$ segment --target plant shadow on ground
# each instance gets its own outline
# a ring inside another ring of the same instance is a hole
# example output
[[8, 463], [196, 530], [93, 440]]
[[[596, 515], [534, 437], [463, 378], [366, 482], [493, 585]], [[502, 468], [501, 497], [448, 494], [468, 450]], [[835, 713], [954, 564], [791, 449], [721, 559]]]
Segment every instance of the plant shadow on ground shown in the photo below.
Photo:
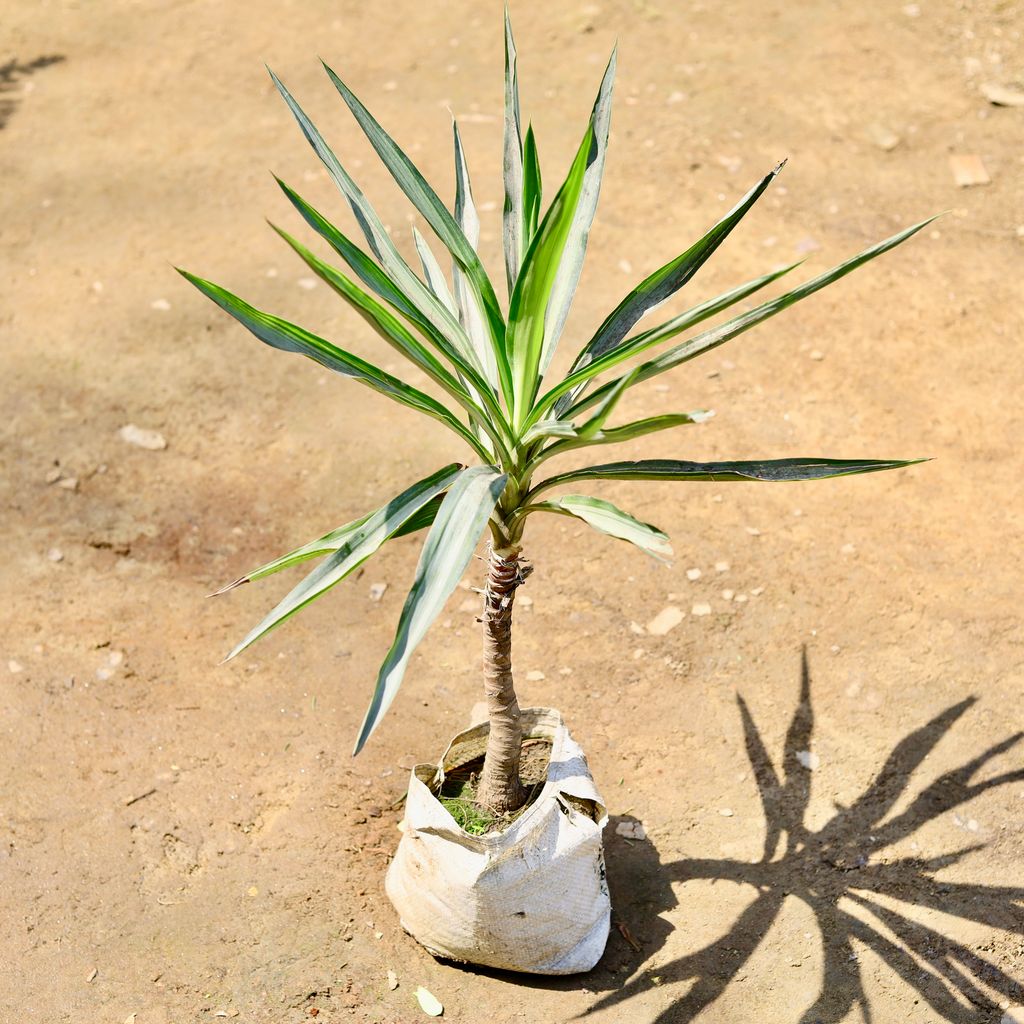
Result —
[[[788, 895], [802, 901], [816, 917], [825, 965], [819, 995], [809, 1007], [795, 1009], [792, 1020], [801, 1024], [836, 1024], [855, 1008], [868, 1024], [873, 1020], [854, 943], [874, 951], [935, 1013], [935, 1019], [957, 1024], [976, 1024], [981, 1013], [997, 1011], [991, 992], [1003, 1000], [1022, 1001], [1024, 985], [962, 943], [909, 918], [876, 898], [943, 913], [1024, 936], [1024, 886], [947, 882], [934, 876], [982, 847], [980, 843], [932, 858], [885, 855], [889, 847], [910, 837], [926, 823], [993, 788], [1024, 780], [1024, 767], [972, 781], [995, 758], [1013, 748], [1024, 735], [1017, 732], [924, 786], [903, 810], [884, 820], [911, 786], [913, 773], [976, 699], [971, 697], [951, 706], [898, 742], [868, 788], [848, 807], [840, 807], [825, 825], [813, 833], [805, 824], [812, 774], [797, 755], [810, 749], [814, 722], [808, 662], [803, 652], [800, 701], [787, 731], [780, 772], [775, 766], [743, 697], [737, 697], [747, 749], [766, 822], [764, 846], [760, 860], [684, 859], [662, 864], [651, 842], [609, 842], [608, 871], [614, 907], [627, 907], [626, 917], [613, 915], [612, 935], [601, 963], [589, 974], [572, 978], [535, 978], [494, 971], [485, 972], [515, 984], [568, 991], [583, 987], [603, 993], [583, 1016], [621, 1004], [651, 988], [655, 974], [662, 989], [686, 989], [652, 1024], [683, 1024], [693, 1021], [742, 975], [744, 967], [776, 921]], [[754, 897], [725, 933], [707, 946], [645, 971], [642, 965], [664, 946], [674, 927], [659, 915], [678, 906], [671, 884], [696, 880], [727, 881], [750, 887]], [[841, 901], [859, 908], [856, 916], [839, 905]]]
[[17, 106], [17, 100], [12, 94], [19, 80], [47, 67], [65, 60], [64, 55], [44, 55], [24, 63], [13, 58], [0, 65], [0, 131], [5, 127]]

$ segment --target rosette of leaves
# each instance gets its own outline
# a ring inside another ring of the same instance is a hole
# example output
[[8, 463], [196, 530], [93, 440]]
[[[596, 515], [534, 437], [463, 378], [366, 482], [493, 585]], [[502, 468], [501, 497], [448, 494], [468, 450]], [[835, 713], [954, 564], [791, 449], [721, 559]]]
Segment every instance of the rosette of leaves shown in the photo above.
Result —
[[[705, 482], [813, 480], [899, 468], [921, 460], [801, 458], [706, 463], [672, 459], [601, 460], [605, 446], [703, 422], [711, 413], [695, 409], [619, 423], [614, 414], [623, 394], [739, 336], [902, 243], [930, 222], [916, 224], [811, 279], [757, 305], [738, 305], [791, 272], [798, 264], [776, 269], [641, 330], [640, 319], [686, 286], [771, 184], [783, 165], [771, 169], [708, 232], [626, 293], [572, 360], [567, 373], [553, 378], [550, 369], [576, 290], [598, 201], [608, 143], [616, 56], [611, 56], [585, 129], [566, 176], [546, 204], [533, 126], [522, 129], [515, 45], [506, 13], [503, 250], [509, 302], [504, 306], [476, 251], [481, 229], [458, 125], [453, 123], [455, 193], [451, 209], [346, 84], [325, 64], [326, 73], [377, 154], [446, 252], [449, 275], [419, 231], [413, 231], [418, 268], [400, 251], [364, 193], [288, 89], [271, 71], [273, 82], [352, 212], [361, 242], [346, 234], [283, 181], [277, 181], [300, 217], [331, 253], [326, 260], [281, 228], [274, 228], [307, 266], [363, 318], [383, 340], [436, 385], [430, 395], [311, 331], [256, 308], [209, 280], [181, 270], [185, 277], [265, 344], [306, 357], [442, 424], [472, 456], [469, 464], [454, 462], [424, 477], [377, 509], [241, 577], [224, 590], [312, 559], [319, 563], [229, 654], [236, 655], [355, 571], [392, 537], [427, 530], [416, 574], [354, 746], [358, 754], [394, 699], [415, 649], [459, 582], [483, 537], [490, 541], [488, 573], [483, 593], [484, 675], [492, 728], [477, 800], [492, 812], [514, 810], [525, 798], [518, 772], [521, 731], [511, 668], [511, 616], [515, 592], [530, 570], [522, 555], [524, 530], [534, 514], [567, 515], [660, 559], [671, 553], [666, 534], [601, 498], [579, 491], [593, 481]], [[583, 450], [594, 455], [593, 465], [557, 472], [559, 456]], [[705, 324], [737, 306], [743, 311]]]

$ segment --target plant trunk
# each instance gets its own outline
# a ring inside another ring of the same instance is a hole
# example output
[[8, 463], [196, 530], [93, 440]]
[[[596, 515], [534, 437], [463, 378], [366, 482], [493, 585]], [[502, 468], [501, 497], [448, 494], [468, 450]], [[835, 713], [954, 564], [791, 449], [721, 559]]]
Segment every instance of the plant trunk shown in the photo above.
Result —
[[477, 796], [477, 803], [497, 814], [515, 811], [525, 802], [526, 792], [519, 775], [522, 734], [520, 711], [513, 683], [511, 656], [512, 609], [516, 588], [523, 583], [530, 569], [522, 564], [519, 548], [496, 551], [492, 547], [489, 551], [488, 574], [484, 594], [483, 629], [483, 667], [490, 726], [485, 761]]

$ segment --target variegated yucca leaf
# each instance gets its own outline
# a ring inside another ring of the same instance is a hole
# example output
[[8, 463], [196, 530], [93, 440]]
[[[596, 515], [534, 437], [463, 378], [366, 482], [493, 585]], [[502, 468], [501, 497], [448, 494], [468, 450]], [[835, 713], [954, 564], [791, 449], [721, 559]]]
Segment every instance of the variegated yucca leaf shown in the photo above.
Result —
[[[323, 560], [231, 653], [235, 654], [344, 578], [388, 540], [430, 526], [413, 583], [357, 742], [360, 749], [397, 693], [411, 654], [452, 592], [485, 531], [499, 552], [519, 551], [528, 517], [536, 511], [567, 515], [660, 558], [670, 553], [666, 535], [600, 498], [575, 493], [539, 498], [553, 488], [608, 480], [777, 482], [818, 479], [900, 468], [921, 460], [797, 459], [703, 462], [656, 458], [585, 465], [544, 476], [551, 457], [639, 439], [711, 418], [707, 411], [651, 414], [615, 423], [622, 401], [630, 390], [744, 333], [900, 244], [931, 222], [917, 223], [787, 292], [748, 308], [745, 301], [795, 269], [798, 263], [771, 270], [714, 297], [696, 296], [653, 327], [638, 328], [641, 319], [684, 289], [744, 219], [781, 170], [781, 163], [754, 184], [726, 215], [628, 292], [555, 376], [555, 348], [565, 333], [598, 202], [609, 142], [616, 54], [612, 52], [574, 157], [559, 187], [545, 199], [535, 128], [523, 119], [517, 50], [507, 10], [504, 23], [504, 83], [502, 252], [509, 299], [504, 311], [480, 256], [481, 225], [462, 136], [453, 118], [454, 200], [450, 210], [408, 155], [343, 80], [324, 63], [327, 75], [378, 157], [411, 203], [422, 224], [392, 234], [348, 171], [343, 163], [285, 85], [271, 72], [272, 81], [351, 211], [359, 244], [278, 178], [283, 193], [308, 227], [329, 247], [328, 260], [280, 228], [275, 228], [303, 263], [354, 310], [381, 340], [428, 378], [431, 394], [286, 319], [263, 312], [217, 285], [182, 270], [186, 278], [267, 345], [306, 356], [446, 425], [480, 462], [466, 470], [455, 464], [417, 483], [386, 505], [243, 576], [225, 590], [315, 558]], [[729, 310], [732, 316], [699, 330], [695, 328]]]

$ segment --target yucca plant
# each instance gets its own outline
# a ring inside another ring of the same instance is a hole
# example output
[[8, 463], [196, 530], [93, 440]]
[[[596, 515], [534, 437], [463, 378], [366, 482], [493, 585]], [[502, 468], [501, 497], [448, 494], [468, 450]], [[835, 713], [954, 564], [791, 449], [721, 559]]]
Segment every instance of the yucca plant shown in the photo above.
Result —
[[305, 221], [349, 267], [350, 275], [321, 259], [283, 229], [274, 228], [306, 264], [389, 344], [435, 382], [442, 398], [426, 393], [308, 330], [259, 310], [206, 279], [181, 273], [267, 345], [302, 354], [446, 425], [469, 449], [478, 465], [451, 464], [423, 478], [374, 511], [249, 573], [224, 590], [317, 557], [324, 559], [230, 652], [233, 657], [356, 570], [389, 539], [429, 527], [412, 586], [354, 747], [358, 754], [396, 696], [412, 653], [461, 579], [483, 535], [489, 535], [488, 572], [483, 590], [484, 680], [490, 719], [489, 742], [476, 800], [491, 812], [513, 811], [526, 799], [519, 775], [521, 732], [511, 661], [512, 600], [531, 569], [523, 555], [524, 527], [536, 512], [570, 516], [659, 558], [670, 554], [667, 535], [603, 499], [575, 492], [578, 485], [601, 480], [688, 481], [782, 481], [811, 480], [898, 468], [920, 460], [846, 460], [814, 458], [706, 463], [669, 459], [605, 462], [549, 474], [550, 464], [561, 456], [700, 422], [710, 414], [694, 410], [610, 425], [622, 393], [727, 342], [900, 244], [929, 222], [916, 224], [795, 288], [670, 345], [666, 344], [788, 274], [797, 264], [771, 271], [637, 333], [631, 333], [643, 316], [685, 286], [769, 186], [783, 165], [772, 169], [706, 234], [627, 293], [575, 356], [566, 375], [551, 381], [549, 371], [576, 289], [598, 200], [608, 142], [615, 54], [609, 59], [585, 133], [564, 180], [545, 210], [538, 153], [532, 126], [522, 131], [515, 46], [505, 13], [504, 258], [509, 297], [506, 313], [476, 251], [480, 229], [459, 129], [454, 123], [455, 195], [451, 212], [404, 152], [329, 66], [326, 72], [387, 169], [451, 256], [450, 281], [419, 231], [412, 231], [422, 274], [411, 268], [359, 187], [283, 83], [271, 72], [275, 85], [353, 212], [367, 247], [359, 246], [281, 180], [277, 183]]

